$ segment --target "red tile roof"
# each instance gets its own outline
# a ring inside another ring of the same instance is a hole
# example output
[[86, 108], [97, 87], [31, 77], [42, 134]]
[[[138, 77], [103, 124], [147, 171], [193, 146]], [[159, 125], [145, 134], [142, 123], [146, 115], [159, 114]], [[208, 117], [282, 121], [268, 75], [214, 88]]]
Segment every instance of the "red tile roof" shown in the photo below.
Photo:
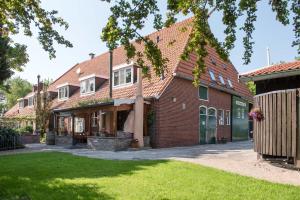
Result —
[[[184, 70], [191, 75], [191, 71], [193, 66], [192, 62], [189, 69], [183, 69], [180, 64], [187, 61], [181, 61], [180, 57], [188, 41], [191, 29], [190, 25], [193, 18], [189, 18], [172, 26], [151, 34], [148, 36], [154, 40], [159, 36], [160, 40], [158, 45], [162, 52], [164, 58], [168, 58], [167, 68], [165, 76], [163, 80], [156, 76], [154, 70], [151, 68], [151, 79], [143, 78], [143, 89], [144, 97], [158, 97], [173, 78], [173, 74], [178, 71], [183, 72]], [[49, 88], [50, 91], [57, 91], [57, 86], [67, 83], [71, 85], [80, 85], [79, 78], [93, 74], [105, 77], [109, 77], [109, 53], [107, 52], [94, 58], [75, 65], [56, 80], [51, 85]], [[87, 96], [80, 96], [80, 89], [77, 89], [73, 95], [68, 99], [64, 101], [61, 101], [56, 98], [52, 104], [53, 109], [57, 109], [70, 108], [76, 106], [78, 102], [83, 100], [107, 98], [109, 95], [109, 84], [106, 80], [94, 94]], [[251, 94], [244, 84], [237, 82], [238, 73], [232, 64], [226, 63], [229, 67], [227, 73], [224, 73], [224, 80], [228, 77], [232, 80], [235, 90], [243, 96], [252, 98]], [[136, 83], [131, 86], [125, 87], [117, 89], [113, 89], [113, 99], [122, 98], [135, 98]], [[113, 51], [113, 66], [115, 66], [126, 63], [127, 59], [125, 51], [123, 47], [119, 47]], [[221, 68], [220, 64], [225, 64], [223, 62], [212, 48], [208, 48], [209, 54], [217, 60], [217, 66], [212, 66], [216, 72]], [[6, 116], [8, 116], [13, 112], [15, 112], [16, 107], [14, 107], [7, 112]], [[142, 45], [135, 43], [136, 48], [142, 51], [143, 47]], [[209, 81], [207, 74], [200, 77]], [[81, 72], [79, 76], [76, 72], [79, 68]], [[183, 26], [187, 28], [187, 31], [182, 31]], [[150, 63], [147, 63], [150, 67]], [[208, 63], [208, 58], [206, 60]]]
[[247, 72], [242, 74], [241, 77], [251, 77], [258, 76], [267, 75], [275, 73], [280, 73], [295, 70], [299, 70], [300, 68], [300, 61], [294, 61], [292, 62], [276, 64], [271, 66], [265, 67], [259, 69], [253, 70], [255, 71]]

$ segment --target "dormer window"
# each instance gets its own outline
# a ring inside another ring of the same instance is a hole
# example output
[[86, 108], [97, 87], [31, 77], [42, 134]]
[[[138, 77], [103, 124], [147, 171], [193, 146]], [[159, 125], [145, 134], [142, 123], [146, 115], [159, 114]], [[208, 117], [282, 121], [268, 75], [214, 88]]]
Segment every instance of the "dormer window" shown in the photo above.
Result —
[[20, 99], [22, 100], [19, 100], [19, 108], [24, 108], [24, 99]]
[[61, 86], [63, 87], [58, 88], [58, 99], [60, 100], [64, 100], [69, 98], [69, 86], [67, 85], [65, 86]]
[[219, 74], [219, 79], [222, 85], [225, 85], [225, 82], [221, 74]]
[[84, 79], [86, 80], [81, 80], [80, 85], [80, 91], [81, 95], [86, 95], [91, 94], [95, 92], [95, 77], [91, 77], [93, 78]]
[[215, 75], [214, 74], [212, 70], [209, 70], [209, 74], [212, 81], [216, 81]]
[[32, 96], [28, 98], [28, 106], [33, 106], [34, 104], [34, 96]]
[[114, 70], [113, 75], [113, 86], [116, 87], [130, 85], [133, 83], [133, 67], [131, 66], [129, 67], [123, 68], [116, 70]]

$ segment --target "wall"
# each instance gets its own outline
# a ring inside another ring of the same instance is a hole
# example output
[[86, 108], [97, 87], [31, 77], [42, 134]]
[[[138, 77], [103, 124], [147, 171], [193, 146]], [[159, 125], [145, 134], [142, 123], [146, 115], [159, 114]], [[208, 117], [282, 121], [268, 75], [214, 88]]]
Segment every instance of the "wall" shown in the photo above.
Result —
[[[154, 102], [153, 106], [155, 110], [155, 135], [150, 138], [154, 141], [154, 147], [167, 147], [178, 146], [195, 145], [199, 144], [199, 106], [202, 105], [215, 107], [217, 109], [221, 109], [219, 108], [230, 110], [231, 106], [231, 95], [211, 88], [209, 88], [209, 101], [200, 101], [198, 97], [198, 89], [193, 86], [191, 81], [175, 77], [171, 82], [159, 99]], [[218, 137], [226, 137], [230, 138], [230, 126], [218, 126], [217, 129], [218, 133]]]

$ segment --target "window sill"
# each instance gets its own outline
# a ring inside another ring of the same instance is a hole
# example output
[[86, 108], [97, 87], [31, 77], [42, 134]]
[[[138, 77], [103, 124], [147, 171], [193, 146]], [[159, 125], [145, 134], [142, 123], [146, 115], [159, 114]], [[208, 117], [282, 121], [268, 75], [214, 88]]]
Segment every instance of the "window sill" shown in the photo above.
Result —
[[82, 93], [81, 92], [80, 97], [82, 97], [91, 95], [95, 94], [95, 90], [94, 92]]
[[113, 89], [118, 89], [132, 86], [134, 84], [132, 83], [128, 83], [126, 84], [115, 86], [113, 86]]
[[58, 101], [65, 101], [69, 99], [70, 98], [63, 98], [59, 99], [58, 97]]

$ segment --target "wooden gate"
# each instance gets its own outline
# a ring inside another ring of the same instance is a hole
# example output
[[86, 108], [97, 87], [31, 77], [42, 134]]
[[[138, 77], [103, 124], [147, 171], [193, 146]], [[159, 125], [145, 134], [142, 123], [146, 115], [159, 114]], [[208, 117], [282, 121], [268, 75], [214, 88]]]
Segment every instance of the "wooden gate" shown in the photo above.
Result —
[[259, 107], [263, 113], [265, 119], [260, 122], [254, 120], [254, 131], [253, 135], [254, 139], [254, 150], [259, 153], [265, 155], [288, 157], [294, 157], [296, 160], [297, 154], [297, 146], [299, 138], [300, 133], [299, 132], [299, 100], [300, 89], [293, 89], [289, 90], [285, 90], [272, 92], [259, 95], [255, 96], [255, 101], [254, 107]]

